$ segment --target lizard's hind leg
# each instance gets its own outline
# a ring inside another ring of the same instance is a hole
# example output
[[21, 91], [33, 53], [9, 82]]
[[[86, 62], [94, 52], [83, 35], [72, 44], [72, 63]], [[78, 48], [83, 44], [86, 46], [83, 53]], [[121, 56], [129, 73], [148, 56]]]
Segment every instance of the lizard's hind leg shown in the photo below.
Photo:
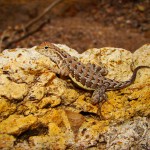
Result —
[[98, 110], [98, 115], [100, 115], [100, 118], [104, 118], [101, 113], [101, 107], [103, 103], [107, 100], [107, 96], [105, 92], [106, 92], [106, 87], [104, 86], [102, 87], [97, 89], [93, 92], [92, 99], [92, 104], [96, 105], [97, 103], [99, 105]]
[[92, 103], [93, 105], [103, 102], [101, 101], [106, 101], [107, 100], [107, 96], [105, 92], [106, 92], [106, 90], [105, 86], [102, 87], [97, 89], [93, 92], [92, 99]]

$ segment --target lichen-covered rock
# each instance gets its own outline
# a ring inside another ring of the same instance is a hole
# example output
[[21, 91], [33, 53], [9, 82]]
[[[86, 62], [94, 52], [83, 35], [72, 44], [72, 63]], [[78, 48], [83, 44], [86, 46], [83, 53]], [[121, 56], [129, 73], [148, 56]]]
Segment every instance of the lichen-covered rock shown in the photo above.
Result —
[[28, 95], [28, 99], [33, 100], [38, 100], [42, 99], [45, 93], [45, 87], [44, 87], [39, 84], [34, 84], [36, 85], [32, 86]]
[[150, 149], [150, 129], [149, 131], [150, 124], [150, 120], [145, 118], [146, 117], [140, 118], [142, 117], [138, 117], [136, 118], [118, 126], [115, 125], [109, 128], [108, 132], [105, 135], [104, 133], [105, 139], [106, 143], [107, 141], [106, 149], [109, 150], [115, 150], [132, 149], [139, 149], [141, 150], [148, 149], [146, 150]]
[[86, 148], [96, 145], [100, 142], [101, 142], [101, 140], [100, 136], [107, 131], [109, 122], [105, 121], [99, 121], [95, 119], [91, 118], [87, 119], [86, 120], [82, 125], [79, 130], [79, 133], [78, 133], [76, 146], [79, 148], [83, 148], [82, 147]]
[[[136, 66], [143, 64], [144, 65], [148, 65], [149, 67], [150, 63], [149, 56], [150, 58], [149, 54], [150, 56], [150, 51], [149, 53], [150, 49], [150, 44], [146, 44], [144, 45], [137, 50], [133, 53], [133, 61]], [[144, 58], [146, 59], [143, 59]]]
[[[124, 89], [117, 91], [111, 91], [107, 92], [108, 100], [102, 104], [101, 110], [104, 120], [100, 120], [98, 116], [99, 106], [91, 104], [91, 98], [92, 92], [86, 91], [76, 87], [70, 79], [66, 77], [59, 77], [53, 72], [59, 68], [50, 59], [36, 52], [34, 47], [30, 49], [21, 48], [9, 50], [5, 50], [0, 56], [0, 149], [14, 149], [18, 150], [23, 149], [70, 149], [91, 149], [95, 150], [102, 149], [127, 149], [130, 147], [142, 149], [142, 143], [146, 148], [148, 141], [149, 134], [147, 124], [149, 127], [149, 122], [146, 118], [150, 113], [150, 69], [142, 69], [138, 71], [137, 77], [135, 83]], [[56, 44], [55, 45], [68, 52], [70, 55], [78, 57], [83, 63], [89, 62], [104, 66], [108, 72], [106, 77], [120, 81], [128, 80], [132, 74], [131, 68], [133, 69], [140, 65], [146, 65], [150, 66], [150, 45], [145, 45], [133, 53], [123, 49], [113, 48], [90, 49], [80, 55], [74, 50], [64, 45]], [[139, 143], [138, 145], [134, 146], [134, 141]], [[138, 115], [143, 116], [135, 119]], [[127, 146], [126, 142], [130, 143]], [[132, 132], [126, 132], [128, 130]]]
[[27, 95], [28, 87], [25, 83], [16, 83], [10, 80], [8, 75], [0, 75], [0, 95], [9, 99], [10, 100], [14, 100], [14, 99], [18, 100], [23, 99], [23, 97]]
[[52, 97], [45, 97], [41, 100], [39, 104], [39, 108], [43, 108], [48, 106], [49, 105], [52, 107], [54, 107], [60, 104], [61, 103], [61, 99], [59, 97], [55, 96], [50, 96]]
[[[150, 109], [149, 111], [150, 105], [150, 90], [149, 92], [150, 87], [149, 86], [145, 84], [145, 86], [140, 88], [130, 88], [120, 91], [120, 95], [118, 92], [109, 92], [108, 94], [108, 98], [109, 100], [102, 105], [102, 109], [101, 110], [106, 119], [113, 119], [117, 121], [123, 121], [132, 117], [135, 116], [141, 115], [142, 116], [148, 116], [150, 113]], [[134, 89], [134, 93], [133, 91]]]
[[[37, 148], [41, 147], [43, 145], [42, 149], [43, 148], [48, 149], [60, 149], [64, 150], [65, 149], [67, 145], [71, 145], [74, 144], [74, 136], [73, 131], [71, 127], [71, 125], [69, 121], [68, 117], [67, 117], [70, 112], [67, 111], [67, 115], [66, 112], [63, 110], [58, 110], [52, 109], [52, 110], [47, 112], [43, 117], [40, 117], [39, 120], [43, 125], [48, 127], [48, 132], [46, 136], [45, 135], [39, 136], [34, 136], [30, 137], [29, 142], [30, 140], [31, 145], [34, 145], [36, 149]], [[79, 121], [78, 122], [74, 123], [75, 127], [77, 123], [79, 126]], [[74, 119], [74, 116], [76, 115], [72, 115], [72, 119]], [[83, 122], [83, 118], [82, 120], [80, 122]], [[77, 121], [77, 118], [76, 119]], [[81, 125], [82, 123], [80, 124]]]
[[35, 149], [55, 149], [64, 150], [66, 148], [65, 133], [66, 132], [62, 132], [61, 129], [62, 128], [60, 128], [54, 123], [49, 123], [48, 128], [49, 126], [49, 130], [48, 135], [44, 136], [36, 136], [30, 137], [29, 141], [31, 145], [33, 145]]
[[0, 149], [13, 149], [14, 145], [14, 143], [16, 140], [12, 135], [2, 134], [0, 134]]
[[16, 105], [10, 102], [6, 99], [2, 97], [0, 97], [0, 120], [1, 122], [4, 118], [8, 117], [8, 116], [16, 111]]
[[30, 115], [26, 117], [25, 117], [21, 115], [13, 115], [9, 116], [6, 120], [3, 120], [0, 124], [0, 134], [5, 134], [18, 135], [23, 132], [27, 130], [37, 122], [37, 118], [31, 115]]
[[82, 95], [72, 104], [76, 107], [75, 108], [81, 111], [86, 112], [95, 113], [96, 114], [98, 110], [98, 107], [97, 107], [93, 105], [89, 102], [86, 102], [85, 99], [85, 95]]

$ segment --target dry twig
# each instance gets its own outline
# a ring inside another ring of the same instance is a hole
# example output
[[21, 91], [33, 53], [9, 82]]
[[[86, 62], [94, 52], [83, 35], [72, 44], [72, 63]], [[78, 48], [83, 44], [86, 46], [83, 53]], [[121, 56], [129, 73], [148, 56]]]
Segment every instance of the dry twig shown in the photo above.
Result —
[[30, 22], [26, 24], [24, 28], [25, 28], [26, 31], [28, 28], [34, 24], [39, 20], [45, 15], [54, 7], [63, 1], [64, 0], [54, 0], [54, 2], [45, 9], [39, 16], [32, 20]]
[[[44, 10], [41, 14], [32, 20], [30, 21], [25, 25], [17, 29], [11, 29], [10, 33], [9, 30], [10, 29], [6, 29], [3, 33], [0, 39], [0, 52], [4, 51], [1, 49], [6, 49], [10, 47], [13, 44], [22, 40], [30, 35], [31, 35], [39, 30], [47, 23], [49, 19], [47, 19], [43, 21], [38, 25], [35, 26], [37, 27], [34, 27], [36, 23], [40, 20], [43, 20], [43, 18], [50, 10], [63, 1], [64, 0], [54, 0], [54, 2], [53, 2], [45, 9]], [[8, 31], [9, 35], [6, 35], [6, 34]]]

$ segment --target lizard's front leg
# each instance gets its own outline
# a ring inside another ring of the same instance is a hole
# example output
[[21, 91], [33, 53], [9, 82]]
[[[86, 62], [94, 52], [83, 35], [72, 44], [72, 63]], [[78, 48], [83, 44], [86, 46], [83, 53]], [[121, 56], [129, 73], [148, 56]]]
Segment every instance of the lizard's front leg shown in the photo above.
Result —
[[59, 68], [59, 74], [63, 76], [69, 76], [70, 71], [69, 73], [68, 65], [63, 61], [59, 61], [61, 62], [58, 64]]

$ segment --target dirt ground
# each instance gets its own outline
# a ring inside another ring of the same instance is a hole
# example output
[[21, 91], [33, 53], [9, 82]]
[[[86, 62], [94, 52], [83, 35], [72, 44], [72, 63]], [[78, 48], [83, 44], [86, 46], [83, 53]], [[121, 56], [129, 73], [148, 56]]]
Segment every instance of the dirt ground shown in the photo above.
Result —
[[[150, 41], [150, 32], [149, 28], [150, 18], [150, 0], [85, 0], [82, 1], [78, 0], [65, 0], [61, 4], [55, 7], [52, 12], [49, 12], [47, 16], [50, 20], [46, 25], [37, 32], [29, 37], [10, 46], [10, 48], [19, 47], [31, 47], [39, 44], [44, 41], [49, 41], [53, 43], [60, 43], [68, 45], [68, 46], [77, 50], [81, 53], [87, 49], [95, 47], [97, 48], [106, 47], [120, 47], [128, 50], [133, 51]], [[2, 0], [0, 2], [0, 36], [2, 33], [8, 26], [19, 26], [25, 24], [38, 15], [49, 5], [52, 0], [47, 0], [43, 1], [37, 0], [24, 0], [20, 1]]]

